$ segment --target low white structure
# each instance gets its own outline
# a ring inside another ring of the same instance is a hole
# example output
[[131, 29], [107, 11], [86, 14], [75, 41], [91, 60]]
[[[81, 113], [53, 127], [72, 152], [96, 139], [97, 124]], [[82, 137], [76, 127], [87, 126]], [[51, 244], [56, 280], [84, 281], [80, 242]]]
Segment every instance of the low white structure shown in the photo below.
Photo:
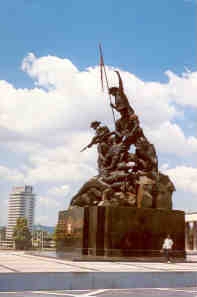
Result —
[[193, 212], [191, 213], [187, 213], [185, 216], [185, 246], [186, 250], [197, 250], [197, 212]]

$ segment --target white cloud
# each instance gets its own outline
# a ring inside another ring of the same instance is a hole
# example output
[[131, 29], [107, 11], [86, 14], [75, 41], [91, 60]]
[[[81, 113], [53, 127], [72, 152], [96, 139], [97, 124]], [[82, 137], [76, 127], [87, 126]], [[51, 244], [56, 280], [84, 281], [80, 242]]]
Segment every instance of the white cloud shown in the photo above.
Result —
[[6, 180], [11, 182], [14, 183], [22, 182], [22, 184], [24, 180], [24, 176], [19, 170], [15, 169], [8, 168], [4, 166], [0, 166], [0, 179], [2, 180]]
[[60, 203], [54, 199], [50, 197], [46, 197], [40, 196], [39, 198], [38, 196], [37, 202], [40, 207], [42, 206], [56, 208], [60, 207]]
[[169, 83], [168, 84], [171, 98], [177, 102], [178, 104], [191, 106], [193, 107], [197, 107], [196, 92], [197, 94], [197, 72], [186, 72], [181, 75], [183, 76], [179, 76], [170, 71], [167, 71], [166, 73], [169, 79]]
[[[33, 89], [17, 89], [6, 81], [0, 81], [0, 95], [1, 99], [0, 106], [0, 121], [1, 129], [8, 131], [12, 140], [19, 138], [26, 140], [26, 144], [23, 143], [22, 147], [31, 146], [31, 142], [36, 143], [41, 142], [48, 146], [55, 144], [62, 145], [63, 140], [69, 142], [68, 138], [82, 130], [87, 131], [90, 122], [95, 119], [98, 119], [112, 124], [112, 117], [107, 94], [102, 94], [100, 91], [98, 67], [89, 68], [85, 71], [80, 71], [67, 59], [63, 59], [53, 56], [49, 56], [38, 58], [33, 54], [29, 54], [24, 60], [21, 68], [36, 81], [37, 87]], [[185, 73], [181, 76], [176, 75], [170, 71], [165, 72], [169, 78], [169, 82], [165, 84], [157, 82], [144, 82], [131, 73], [120, 71], [124, 82], [125, 90], [131, 103], [135, 108], [139, 116], [143, 127], [158, 139], [158, 133], [160, 133], [160, 138], [164, 137], [159, 147], [162, 151], [166, 149], [166, 135], [165, 128], [169, 129], [169, 133], [175, 135], [176, 133], [180, 141], [184, 142], [184, 137], [186, 147], [191, 141], [192, 150], [196, 150], [196, 138], [186, 140], [183, 132], [180, 127], [171, 123], [177, 116], [182, 116], [180, 111], [183, 105], [187, 105], [196, 106], [196, 100], [197, 72], [189, 73]], [[111, 68], [107, 68], [111, 85], [117, 84], [117, 79], [116, 75]], [[179, 105], [179, 108], [175, 107], [173, 102]], [[5, 134], [7, 133], [0, 130], [0, 134]], [[172, 153], [176, 153], [172, 145]], [[16, 145], [19, 146], [21, 142]]]
[[[67, 59], [63, 59], [53, 56], [47, 56], [37, 59], [33, 53], [29, 53], [24, 59], [22, 65], [22, 70], [28, 73], [30, 77], [36, 80], [35, 84], [39, 86], [43, 86], [50, 89], [52, 87], [56, 89], [61, 89], [61, 88], [65, 89], [65, 85], [67, 85], [67, 92], [73, 88], [73, 81], [78, 77], [76, 76], [79, 72], [78, 69], [73, 65], [71, 61]], [[69, 90], [69, 85], [71, 87]]]
[[197, 195], [197, 168], [195, 168], [184, 166], [177, 166], [174, 168], [168, 169], [164, 171], [164, 173], [170, 176], [175, 184], [175, 187], [180, 190], [184, 190], [185, 192], [192, 193], [196, 195]]
[[42, 150], [35, 153], [29, 157], [29, 163], [30, 165], [27, 172], [26, 178], [28, 182], [67, 182], [80, 181], [88, 178], [93, 175], [96, 175], [95, 166], [96, 161], [95, 148], [82, 153], [80, 151], [81, 147], [90, 141], [90, 139], [87, 140], [86, 133], [83, 138], [79, 132], [78, 136], [74, 135], [68, 139], [68, 143], [64, 146], [60, 146], [53, 148], [42, 148]]
[[176, 124], [168, 122], [165, 122], [160, 125], [159, 125], [157, 129], [151, 130], [152, 129], [147, 129], [147, 133], [152, 142], [153, 143], [154, 143], [159, 151], [163, 153], [168, 153], [173, 154], [178, 156], [182, 156], [189, 155], [193, 153], [197, 153], [197, 138], [193, 136], [187, 137], [184, 134], [184, 133], [180, 127]]
[[[84, 182], [92, 176], [97, 174], [96, 169], [97, 156], [95, 147], [80, 154], [80, 149], [90, 142], [93, 135], [89, 127], [90, 122], [94, 120], [100, 120], [104, 123], [113, 126], [112, 114], [110, 109], [108, 95], [101, 92], [99, 71], [98, 67], [91, 68], [81, 71], [69, 60], [51, 56], [38, 58], [32, 53], [23, 59], [22, 70], [34, 80], [35, 87], [31, 89], [23, 88], [18, 89], [7, 81], [0, 81], [0, 130], [1, 148], [7, 149], [16, 159], [20, 153], [21, 165], [11, 169], [11, 161], [7, 160], [7, 166], [0, 166], [0, 175], [2, 180], [14, 183], [28, 183], [44, 185], [47, 189], [43, 195], [49, 198], [41, 198], [40, 202], [50, 212], [52, 208], [49, 201], [62, 204], [62, 198], [69, 190], [69, 196], [73, 191], [73, 184], [78, 185]], [[197, 140], [196, 135], [186, 136], [186, 131], [178, 125], [177, 118], [181, 121], [186, 121], [187, 117], [184, 118], [184, 106], [196, 109], [197, 77], [197, 72], [189, 72], [178, 75], [170, 71], [165, 72], [169, 79], [167, 83], [153, 82], [145, 82], [132, 73], [120, 71], [124, 84], [125, 91], [131, 103], [135, 108], [145, 132], [160, 153], [169, 154], [169, 158], [184, 157], [186, 156], [192, 158], [192, 155], [197, 153]], [[177, 170], [164, 167], [177, 181], [179, 189], [185, 185], [185, 179], [177, 174], [181, 164], [177, 164]], [[113, 68], [106, 67], [109, 78], [110, 86], [117, 85], [117, 78]], [[184, 172], [191, 176], [191, 172], [194, 168]], [[50, 197], [56, 197], [54, 201]]]
[[[37, 58], [34, 54], [30, 54], [23, 60], [22, 69], [33, 78], [36, 83], [37, 87], [33, 89], [17, 89], [6, 81], [0, 81], [0, 95], [2, 99], [0, 103], [0, 122], [1, 126], [7, 129], [33, 137], [41, 133], [46, 133], [50, 136], [50, 132], [59, 131], [74, 131], [83, 129], [87, 129], [90, 121], [96, 119], [112, 123], [112, 117], [107, 94], [102, 94], [100, 89], [99, 75], [99, 71], [98, 67], [85, 69], [87, 71], [80, 71], [67, 59], [63, 59], [52, 56]], [[132, 105], [136, 108], [142, 122], [146, 126], [154, 129], [160, 124], [170, 121], [180, 115], [180, 110], [174, 107], [173, 101], [181, 105], [189, 105], [196, 106], [196, 102], [195, 98], [197, 81], [197, 73], [184, 73], [180, 77], [169, 71], [166, 72], [169, 78], [169, 82], [165, 84], [157, 82], [144, 82], [131, 73], [120, 71], [124, 82], [126, 92]], [[110, 85], [117, 84], [117, 78], [112, 68], [107, 68], [109, 75]]]
[[60, 197], [58, 196], [63, 197], [65, 197], [69, 192], [69, 190], [70, 186], [66, 184], [67, 185], [62, 185], [58, 187], [54, 187], [50, 189], [49, 188], [48, 194], [50, 195]]
[[169, 164], [168, 163], [164, 163], [164, 165], [163, 163], [159, 169], [162, 173], [163, 172], [167, 170], [168, 168], [169, 170]]
[[36, 202], [36, 212], [35, 223], [38, 224], [49, 225], [51, 226], [56, 224], [57, 222], [58, 211], [62, 208], [61, 202], [55, 199], [53, 198], [55, 197], [45, 196], [38, 196]]

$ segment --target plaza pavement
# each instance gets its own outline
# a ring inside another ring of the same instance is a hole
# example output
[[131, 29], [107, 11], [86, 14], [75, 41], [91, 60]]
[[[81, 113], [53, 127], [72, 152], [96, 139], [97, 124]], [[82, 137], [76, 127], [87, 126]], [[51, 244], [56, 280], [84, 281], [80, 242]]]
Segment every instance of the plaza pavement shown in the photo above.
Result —
[[15, 272], [19, 273], [38, 272], [167, 272], [172, 271], [176, 272], [183, 271], [197, 272], [197, 261], [192, 260], [197, 256], [190, 256], [189, 261], [181, 262], [168, 263], [162, 262], [123, 262], [101, 262], [103, 261], [95, 262], [91, 261], [91, 262], [80, 261], [80, 262], [65, 260], [58, 259], [54, 258], [42, 257], [31, 255], [19, 251], [15, 252], [11, 251], [7, 251], [3, 252], [0, 252], [0, 273], [11, 273]]
[[24, 252], [4, 251], [0, 251], [0, 291], [39, 290], [62, 290], [112, 288], [143, 288], [147, 287], [151, 288], [166, 287], [193, 287], [197, 286], [197, 262], [191, 259], [197, 259], [191, 255], [189, 261], [173, 263], [147, 262], [74, 262], [67, 260], [63, 260], [52, 258], [42, 257], [26, 254]]

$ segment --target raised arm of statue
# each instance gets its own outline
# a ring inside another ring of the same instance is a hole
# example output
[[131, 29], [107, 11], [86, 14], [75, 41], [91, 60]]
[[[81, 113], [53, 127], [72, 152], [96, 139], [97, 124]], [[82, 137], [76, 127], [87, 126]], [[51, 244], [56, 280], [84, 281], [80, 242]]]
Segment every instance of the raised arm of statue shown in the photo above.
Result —
[[122, 80], [120, 75], [118, 71], [114, 71], [117, 73], [119, 81], [119, 87], [113, 87], [109, 88], [109, 94], [115, 97], [115, 104], [111, 103], [111, 107], [115, 109], [117, 111], [121, 113], [126, 110], [129, 114], [133, 114], [134, 113], [134, 109], [130, 106], [128, 99], [125, 93], [124, 92]]

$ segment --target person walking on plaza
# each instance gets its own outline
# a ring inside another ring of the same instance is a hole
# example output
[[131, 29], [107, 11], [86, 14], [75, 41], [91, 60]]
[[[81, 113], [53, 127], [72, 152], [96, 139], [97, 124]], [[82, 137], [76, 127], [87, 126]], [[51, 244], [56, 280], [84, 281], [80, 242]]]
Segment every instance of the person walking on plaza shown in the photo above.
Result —
[[174, 243], [169, 234], [168, 234], [166, 238], [165, 238], [162, 246], [162, 250], [164, 253], [164, 255], [168, 264], [169, 263], [171, 262], [170, 259], [172, 248]]

